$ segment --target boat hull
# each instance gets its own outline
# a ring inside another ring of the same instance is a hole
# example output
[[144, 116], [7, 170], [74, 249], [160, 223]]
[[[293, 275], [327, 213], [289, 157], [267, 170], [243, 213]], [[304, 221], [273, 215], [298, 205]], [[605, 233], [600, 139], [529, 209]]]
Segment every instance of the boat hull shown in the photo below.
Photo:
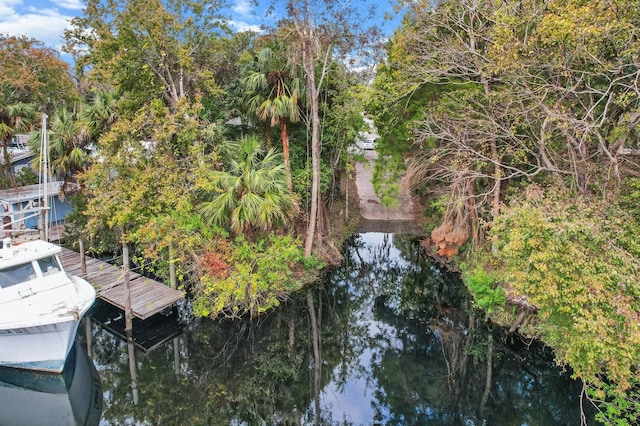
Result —
[[4, 330], [0, 330], [0, 345], [3, 349], [0, 355], [0, 365], [49, 372], [62, 372], [67, 356], [73, 345], [80, 320], [72, 316], [67, 320], [50, 324]]
[[15, 246], [9, 239], [3, 239], [0, 261], [0, 365], [9, 367], [59, 373], [63, 370], [67, 356], [74, 342], [79, 323], [95, 301], [96, 295], [95, 289], [85, 280], [65, 273], [57, 255], [61, 248], [42, 240], [28, 241]]
[[18, 426], [80, 425], [95, 426], [99, 425], [103, 406], [103, 398], [100, 377], [92, 361], [77, 341], [69, 353], [65, 369], [59, 374], [42, 372], [4, 367], [0, 367], [0, 424]]

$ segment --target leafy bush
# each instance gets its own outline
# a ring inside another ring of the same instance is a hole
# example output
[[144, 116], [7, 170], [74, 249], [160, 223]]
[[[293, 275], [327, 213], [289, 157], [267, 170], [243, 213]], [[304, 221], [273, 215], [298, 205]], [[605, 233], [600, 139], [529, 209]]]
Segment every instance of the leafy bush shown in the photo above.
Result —
[[497, 278], [510, 284], [516, 292], [527, 297], [529, 301], [539, 307], [538, 316], [543, 340], [554, 348], [558, 363], [571, 365], [576, 375], [586, 383], [591, 398], [603, 404], [604, 410], [600, 413], [601, 419], [619, 424], [634, 424], [640, 413], [640, 405], [635, 397], [640, 386], [638, 368], [640, 361], [640, 260], [635, 239], [638, 224], [635, 218], [613, 200], [601, 200], [564, 193], [550, 194], [536, 193], [528, 198], [521, 199], [504, 209], [491, 231], [498, 250], [496, 259], [502, 267]]
[[18, 186], [34, 185], [39, 183], [39, 176], [33, 170], [28, 167], [22, 167], [15, 175]]
[[477, 264], [473, 270], [464, 270], [463, 275], [464, 281], [470, 291], [477, 306], [489, 313], [490, 313], [496, 308], [504, 305], [506, 301], [506, 297], [503, 289], [498, 283], [494, 275], [485, 271], [481, 265]]
[[[301, 240], [288, 236], [272, 235], [266, 239], [251, 243], [240, 237], [231, 243], [226, 250], [217, 250], [217, 254], [203, 257], [210, 260], [210, 267], [201, 280], [196, 291], [194, 310], [198, 315], [214, 317], [221, 314], [233, 317], [240, 316], [247, 313], [251, 315], [261, 314], [278, 305], [288, 294], [301, 288], [304, 283], [304, 266], [306, 265]], [[311, 262], [310, 266], [318, 264]]]

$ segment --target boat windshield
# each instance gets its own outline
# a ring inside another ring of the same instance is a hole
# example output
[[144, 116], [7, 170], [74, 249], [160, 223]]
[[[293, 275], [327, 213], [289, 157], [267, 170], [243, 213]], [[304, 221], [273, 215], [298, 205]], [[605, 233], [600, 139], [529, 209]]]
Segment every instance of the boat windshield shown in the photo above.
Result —
[[0, 270], [0, 287], [4, 288], [8, 287], [37, 278], [36, 271], [31, 263], [27, 263], [14, 266], [4, 269]]
[[54, 255], [46, 258], [40, 259], [38, 261], [39, 266], [42, 272], [43, 276], [47, 276], [62, 271]]

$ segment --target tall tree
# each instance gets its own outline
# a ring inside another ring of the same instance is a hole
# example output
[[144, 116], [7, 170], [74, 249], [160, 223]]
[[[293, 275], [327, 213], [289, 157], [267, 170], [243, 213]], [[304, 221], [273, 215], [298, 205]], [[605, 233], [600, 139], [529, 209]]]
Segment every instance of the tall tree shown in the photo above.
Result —
[[[462, 213], [462, 220], [443, 223], [442, 231], [455, 228], [455, 223], [490, 224], [499, 214], [499, 208], [508, 182], [527, 181], [550, 177], [559, 185], [575, 186], [582, 192], [604, 189], [607, 180], [619, 179], [622, 165], [631, 166], [625, 159], [626, 148], [637, 133], [638, 121], [638, 66], [634, 56], [638, 52], [633, 22], [637, 21], [637, 10], [630, 2], [615, 7], [605, 2], [586, 5], [579, 1], [551, 2], [528, 1], [495, 3], [477, 0], [452, 0], [433, 3], [413, 3], [413, 13], [395, 37], [393, 48], [397, 53], [389, 58], [384, 75], [393, 78], [401, 89], [392, 103], [412, 99], [431, 86], [440, 90], [429, 89], [427, 106], [416, 119], [414, 139], [425, 149], [410, 170], [417, 182], [446, 182], [448, 186], [450, 220]], [[593, 172], [603, 166], [612, 173]], [[383, 84], [388, 92], [388, 81], [378, 80]]]
[[[422, 1], [412, 5], [414, 15], [406, 20], [403, 31], [398, 33], [394, 48], [401, 52], [409, 52], [406, 56], [395, 54], [394, 59], [403, 63], [403, 70], [399, 71], [398, 84], [406, 89], [400, 91], [401, 96], [408, 97], [420, 92], [435, 99], [429, 112], [418, 117], [416, 140], [424, 144], [426, 153], [410, 166], [409, 175], [440, 179], [448, 183], [449, 200], [442, 224], [432, 234], [433, 239], [450, 254], [470, 237], [471, 217], [476, 217], [477, 206], [490, 205], [489, 223], [498, 216], [504, 170], [501, 160], [505, 153], [498, 148], [509, 135], [492, 114], [498, 111], [501, 107], [489, 66], [487, 51], [491, 45], [494, 8], [491, 3], [481, 0], [438, 1], [432, 8]], [[425, 86], [436, 84], [441, 86], [441, 91], [423, 90]], [[480, 195], [476, 195], [475, 186], [480, 188]], [[438, 141], [434, 151], [428, 148], [434, 148], [433, 141]], [[390, 64], [397, 69], [400, 64]], [[417, 167], [423, 174], [416, 173]]]
[[366, 17], [371, 15], [373, 9], [363, 9], [361, 2], [325, 0], [283, 0], [292, 27], [291, 42], [305, 72], [308, 105], [310, 110], [312, 177], [310, 208], [305, 242], [305, 256], [311, 256], [314, 240], [322, 243], [323, 227], [321, 219], [323, 217], [320, 187], [321, 173], [321, 135], [320, 94], [332, 61], [341, 60], [348, 61], [348, 54], [358, 57], [354, 52], [366, 42], [377, 39], [379, 35], [375, 28], [362, 28]]
[[1, 100], [0, 104], [7, 105], [22, 103], [30, 103], [38, 106], [39, 111], [52, 112], [55, 105], [65, 105], [72, 107], [80, 98], [69, 73], [69, 64], [61, 60], [57, 52], [35, 39], [26, 37], [7, 36], [0, 33], [0, 92]]
[[[97, 147], [102, 161], [96, 162], [82, 176], [81, 182], [85, 184], [88, 201], [86, 212], [89, 219], [86, 227], [87, 235], [97, 235], [106, 229], [125, 233], [127, 238], [132, 238], [139, 229], [153, 218], [184, 210], [194, 196], [192, 184], [188, 183], [202, 154], [201, 141], [201, 124], [198, 118], [198, 106], [181, 105], [181, 109], [172, 114], [167, 107], [160, 107], [152, 104], [136, 113], [132, 118], [120, 117], [101, 138]], [[156, 123], [167, 123], [166, 128]]]
[[[133, 109], [159, 96], [174, 110], [181, 99], [187, 97], [192, 99], [195, 94], [211, 95], [219, 90], [213, 78], [214, 71], [208, 62], [215, 38], [225, 31], [224, 22], [219, 14], [220, 2], [185, 2], [177, 0], [161, 1], [88, 0], [83, 16], [73, 20], [73, 28], [66, 33], [68, 50], [76, 52], [78, 72], [82, 75], [88, 74], [92, 81], [115, 86], [121, 93], [126, 93]], [[83, 48], [88, 52], [84, 56], [80, 53]]]
[[295, 74], [296, 70], [294, 65], [280, 59], [275, 51], [265, 46], [258, 52], [255, 62], [250, 63], [251, 68], [243, 78], [242, 83], [249, 96], [247, 103], [248, 108], [262, 121], [269, 121], [271, 126], [277, 125], [280, 127], [284, 161], [287, 178], [287, 185], [290, 191], [293, 191], [293, 184], [291, 172], [289, 144], [289, 136], [287, 128], [287, 121], [297, 122], [300, 117], [299, 102], [304, 98], [304, 88], [302, 82]]

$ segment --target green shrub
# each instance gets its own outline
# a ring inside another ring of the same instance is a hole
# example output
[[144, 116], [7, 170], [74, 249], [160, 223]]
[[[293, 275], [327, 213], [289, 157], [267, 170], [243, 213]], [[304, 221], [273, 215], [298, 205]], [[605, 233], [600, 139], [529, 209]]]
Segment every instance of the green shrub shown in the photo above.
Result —
[[478, 264], [474, 269], [463, 272], [464, 281], [472, 295], [476, 305], [490, 314], [496, 308], [505, 304], [506, 298], [503, 288], [498, 283], [494, 275], [485, 271], [482, 266]]

